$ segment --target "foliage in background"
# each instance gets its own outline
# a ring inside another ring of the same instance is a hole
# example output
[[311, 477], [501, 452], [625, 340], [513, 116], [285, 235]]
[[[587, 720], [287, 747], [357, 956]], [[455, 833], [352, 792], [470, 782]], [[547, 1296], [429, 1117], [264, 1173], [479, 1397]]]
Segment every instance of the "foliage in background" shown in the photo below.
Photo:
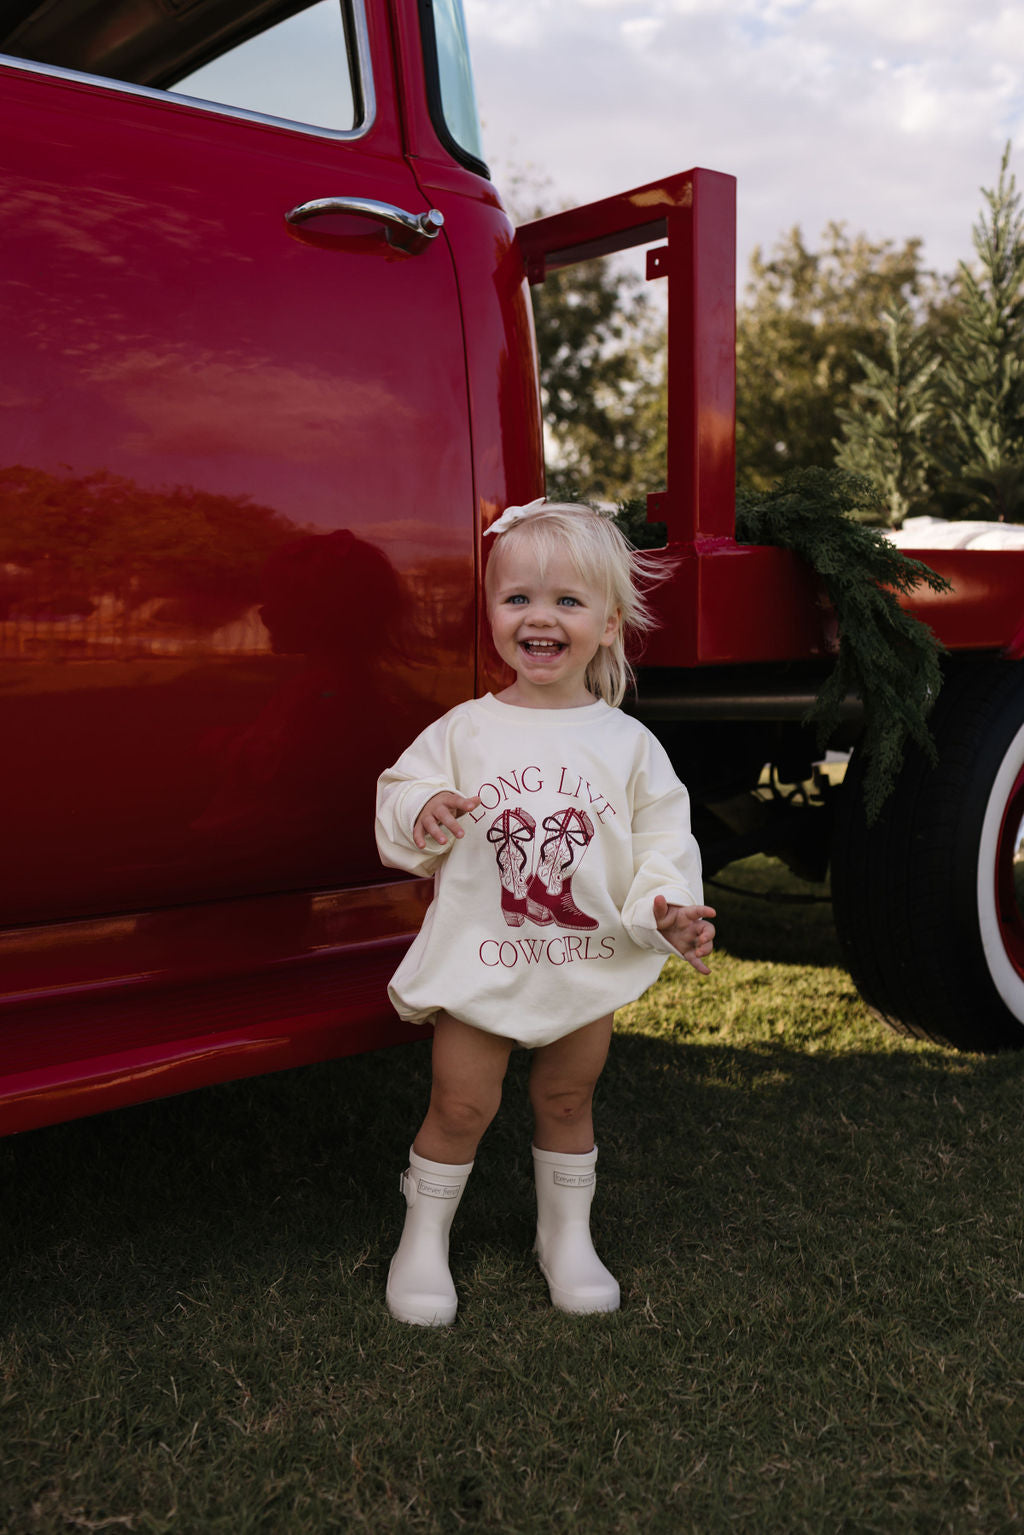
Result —
[[[654, 432], [650, 417], [666, 337], [643, 284], [633, 271], [614, 259], [594, 259], [548, 274], [543, 282], [530, 287], [538, 354], [546, 447], [548, 498], [580, 501], [579, 487], [586, 485], [586, 496], [612, 503], [645, 473]], [[521, 225], [551, 213], [551, 184], [528, 170], [513, 171], [504, 190], [513, 221]], [[576, 490], [556, 489], [559, 483]]]
[[[882, 493], [873, 511], [862, 507], [855, 515], [892, 526], [917, 513], [1024, 520], [1024, 219], [1006, 148], [996, 189], [984, 191], [985, 207], [973, 232], [975, 264], [961, 263], [955, 278], [943, 278], [924, 269], [920, 240], [872, 241], [832, 222], [815, 250], [796, 228], [780, 238], [771, 252], [754, 251], [747, 290], [737, 312], [737, 473], [740, 486], [766, 492], [789, 469], [831, 465], [870, 475]], [[615, 263], [590, 262], [554, 275], [533, 291], [553, 475], [571, 475], [601, 501], [623, 503], [664, 486], [667, 433], [666, 341], [664, 324], [636, 280]]]
[[[847, 405], [863, 359], [880, 364], [887, 349], [880, 325], [885, 310], [937, 291], [922, 267], [920, 241], [908, 239], [902, 247], [849, 235], [842, 224], [827, 227], [820, 250], [810, 250], [797, 228], [781, 239], [770, 256], [755, 251], [746, 296], [737, 313], [737, 462], [739, 483], [766, 490], [786, 469], [831, 463], [841, 410]], [[621, 502], [664, 486], [667, 436], [666, 335], [663, 320], [630, 273], [610, 262], [594, 261], [563, 270], [532, 289], [550, 455], [549, 477], [574, 479], [601, 501]]]
[[929, 627], [899, 606], [895, 593], [908, 593], [921, 583], [935, 591], [948, 590], [950, 585], [925, 565], [904, 556], [879, 530], [861, 525], [864, 516], [879, 499], [872, 482], [842, 470], [794, 470], [768, 493], [742, 492], [737, 505], [737, 539], [745, 543], [772, 544], [793, 550], [810, 564], [823, 583], [838, 620], [839, 644], [835, 665], [807, 716], [823, 747], [838, 726], [843, 699], [852, 692], [864, 700], [865, 726], [861, 749], [866, 759], [865, 806], [869, 822], [874, 820], [894, 783], [908, 740], [913, 740], [933, 759], [935, 750], [926, 720], [941, 685], [938, 645]]
[[[940, 362], [927, 333], [918, 327], [908, 304], [886, 310], [880, 318], [885, 337], [885, 358], [880, 362], [860, 351], [855, 354], [865, 378], [852, 386], [852, 404], [836, 409], [842, 428], [842, 439], [836, 443], [836, 463], [840, 468], [870, 478], [879, 488], [885, 524], [899, 528], [912, 510], [927, 499], [930, 438], [935, 423], [937, 395], [935, 374]], [[867, 520], [877, 520], [874, 505], [867, 512]]]
[[985, 206], [972, 232], [975, 264], [960, 263], [956, 276], [926, 312], [910, 308], [882, 316], [889, 340], [883, 362], [860, 358], [865, 377], [853, 386], [852, 404], [839, 412], [845, 439], [836, 445], [839, 465], [870, 474], [883, 493], [888, 521], [897, 523], [909, 513], [927, 511], [951, 518], [1024, 521], [1024, 219], [1014, 177], [1009, 172], [1010, 145], [1006, 145], [995, 189], [982, 189]]
[[950, 515], [1024, 522], [1024, 216], [1014, 177], [1009, 172], [1010, 144], [1002, 157], [997, 187], [982, 190], [986, 205], [972, 231], [977, 267], [959, 263], [956, 318], [945, 348], [939, 378], [941, 388], [940, 415], [945, 430], [937, 443], [937, 459]]
[[750, 279], [737, 315], [737, 471], [740, 485], [765, 491], [787, 470], [832, 464], [833, 441], [839, 432], [839, 410], [846, 405], [859, 372], [858, 353], [880, 363], [885, 349], [878, 322], [886, 309], [919, 299], [926, 287], [920, 240], [910, 238], [901, 246], [850, 235], [842, 223], [828, 224], [819, 250], [809, 249], [799, 228], [789, 231], [767, 257], [759, 247], [751, 258]]
[[649, 404], [659, 345], [663, 343], [647, 297], [636, 276], [609, 262], [594, 259], [552, 274], [531, 289], [541, 372], [541, 386], [549, 453], [558, 474], [586, 483], [592, 496], [613, 501], [636, 477], [650, 440]]
[[664, 523], [647, 521], [647, 503], [644, 497], [624, 498], [618, 502], [615, 520], [620, 529], [636, 548], [645, 549], [664, 547], [667, 535], [667, 528]]

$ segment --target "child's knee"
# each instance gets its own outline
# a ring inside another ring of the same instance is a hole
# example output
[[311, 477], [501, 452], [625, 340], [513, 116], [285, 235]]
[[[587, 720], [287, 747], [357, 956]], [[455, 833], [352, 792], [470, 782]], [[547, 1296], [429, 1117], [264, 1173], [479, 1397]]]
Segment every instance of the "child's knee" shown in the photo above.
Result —
[[570, 1085], [537, 1082], [531, 1083], [530, 1096], [534, 1114], [568, 1123], [581, 1118], [590, 1112], [593, 1098], [594, 1084], [589, 1082]]
[[447, 1133], [453, 1135], [481, 1135], [488, 1127], [495, 1116], [500, 1105], [500, 1093], [468, 1096], [439, 1088], [435, 1085], [431, 1098], [431, 1108]]

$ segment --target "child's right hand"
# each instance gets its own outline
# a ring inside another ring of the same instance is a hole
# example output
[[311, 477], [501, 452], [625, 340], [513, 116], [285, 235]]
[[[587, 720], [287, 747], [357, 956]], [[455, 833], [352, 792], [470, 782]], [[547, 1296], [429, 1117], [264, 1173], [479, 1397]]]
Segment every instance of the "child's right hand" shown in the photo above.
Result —
[[431, 797], [420, 811], [413, 828], [413, 839], [418, 849], [425, 850], [427, 836], [431, 837], [437, 844], [446, 845], [447, 839], [442, 828], [448, 828], [455, 838], [462, 838], [464, 833], [457, 823], [457, 817], [475, 809], [481, 802], [479, 796], [465, 797], [452, 791], [444, 790]]
[[698, 973], [706, 975], [711, 973], [704, 961], [712, 952], [715, 929], [709, 919], [716, 916], [715, 909], [704, 906], [681, 906], [669, 904], [662, 894], [654, 896], [653, 909], [657, 929]]

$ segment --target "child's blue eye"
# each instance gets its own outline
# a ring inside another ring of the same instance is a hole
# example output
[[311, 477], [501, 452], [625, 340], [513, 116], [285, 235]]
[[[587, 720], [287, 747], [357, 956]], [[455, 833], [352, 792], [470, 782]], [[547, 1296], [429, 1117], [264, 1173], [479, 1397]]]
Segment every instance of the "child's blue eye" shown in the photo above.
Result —
[[517, 605], [525, 603], [528, 599], [522, 594], [515, 594], [508, 597], [506, 600], [509, 604], [515, 604]]
[[576, 606], [580, 605], [579, 600], [574, 597], [568, 596], [564, 596], [559, 599], [559, 603], [569, 605]]

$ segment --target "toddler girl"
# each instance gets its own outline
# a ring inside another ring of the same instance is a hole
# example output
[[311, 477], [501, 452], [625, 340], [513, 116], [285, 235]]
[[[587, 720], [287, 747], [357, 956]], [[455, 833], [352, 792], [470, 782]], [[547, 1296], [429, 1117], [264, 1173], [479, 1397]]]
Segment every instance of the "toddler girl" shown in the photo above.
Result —
[[657, 559], [633, 550], [610, 520], [586, 507], [548, 504], [510, 507], [487, 532], [496, 536], [484, 584], [494, 644], [516, 677], [501, 693], [464, 702], [426, 729], [378, 783], [377, 842], [384, 864], [435, 878], [435, 893], [419, 934], [392, 980], [388, 994], [401, 1017], [434, 1025], [431, 1097], [401, 1182], [407, 1205], [404, 1231], [389, 1272], [387, 1300], [391, 1315], [410, 1324], [447, 1325], [456, 1315], [457, 1299], [447, 1264], [449, 1231], [482, 1135], [497, 1111], [510, 1052], [516, 1044], [534, 1050], [529, 1081], [538, 1210], [536, 1253], [556, 1308], [577, 1313], [617, 1310], [620, 1287], [595, 1253], [588, 1230], [597, 1156], [591, 1100], [610, 1045], [613, 1009], [640, 996], [656, 979], [667, 955], [678, 951], [701, 974], [712, 948], [714, 911], [702, 902], [699, 853], [690, 829], [688, 796], [657, 739], [618, 708], [630, 677], [623, 639], [653, 624], [643, 591], [665, 573]]

